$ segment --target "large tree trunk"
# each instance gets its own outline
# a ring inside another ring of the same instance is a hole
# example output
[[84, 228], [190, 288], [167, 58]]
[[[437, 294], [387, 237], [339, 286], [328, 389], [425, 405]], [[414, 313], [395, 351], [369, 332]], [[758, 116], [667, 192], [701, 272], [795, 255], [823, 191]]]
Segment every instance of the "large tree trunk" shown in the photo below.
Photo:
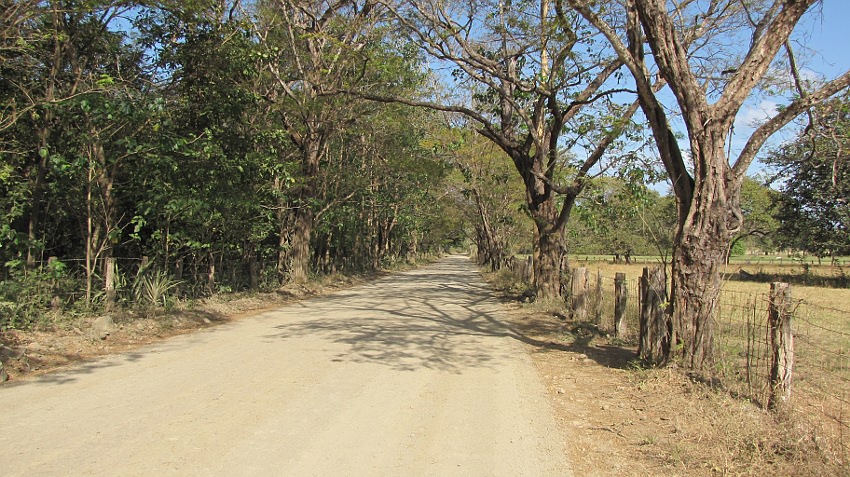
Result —
[[[44, 193], [44, 186], [47, 168], [49, 154], [48, 147], [48, 138], [50, 134], [49, 126], [46, 125], [38, 130], [38, 136], [39, 138], [35, 161], [35, 171], [31, 189], [31, 204], [28, 227], [28, 236], [27, 267], [33, 268], [36, 262], [37, 244], [41, 223], [42, 201]], [[52, 113], [46, 112], [45, 124], [51, 121]]]
[[496, 271], [500, 269], [504, 258], [505, 253], [490, 222], [489, 214], [486, 206], [477, 187], [473, 187], [473, 191], [476, 204], [479, 215], [480, 225], [478, 232], [479, 261], [483, 265], [489, 265], [492, 271]]
[[681, 218], [680, 233], [673, 255], [671, 294], [672, 317], [677, 340], [680, 344], [683, 358], [690, 368], [700, 369], [712, 363], [715, 316], [721, 289], [721, 274], [732, 239], [740, 228], [741, 220], [738, 210], [739, 186], [727, 164], [724, 148], [726, 135], [707, 127], [703, 135], [692, 134], [692, 148], [698, 155], [695, 172], [695, 190], [686, 216]]
[[536, 229], [535, 236], [537, 240], [534, 261], [534, 285], [537, 291], [537, 296], [542, 299], [558, 299], [562, 298], [561, 289], [562, 276], [561, 269], [564, 254], [563, 235], [563, 227], [557, 226], [559, 212], [553, 196], [550, 196], [547, 200], [537, 205], [536, 210], [532, 210]]
[[274, 184], [275, 191], [280, 195], [277, 202], [278, 209], [276, 212], [278, 235], [278, 247], [276, 271], [280, 284], [284, 284], [288, 268], [289, 247], [290, 239], [292, 234], [290, 225], [291, 221], [291, 213], [287, 206], [288, 205], [284, 195], [284, 189], [283, 182], [280, 177], [275, 177]]
[[544, 231], [540, 231], [538, 244], [539, 250], [534, 266], [535, 286], [539, 298], [546, 299], [560, 299], [562, 295], [561, 292], [561, 266], [563, 254], [562, 234]]
[[293, 283], [305, 283], [309, 277], [311, 258], [311, 254], [310, 247], [314, 218], [313, 210], [307, 205], [303, 205], [295, 212], [295, 219], [294, 228], [290, 244], [290, 281]]
[[683, 358], [690, 367], [698, 369], [712, 362], [715, 317], [721, 286], [720, 268], [723, 264], [728, 242], [723, 240], [714, 231], [718, 216], [702, 221], [683, 235], [683, 241], [676, 249], [673, 260], [671, 300], [675, 337], [680, 344]]
[[290, 280], [294, 283], [303, 283], [307, 281], [310, 275], [311, 255], [311, 240], [315, 217], [315, 213], [313, 209], [313, 203], [316, 197], [316, 182], [318, 174], [320, 155], [324, 143], [319, 134], [310, 134], [303, 146], [302, 168], [304, 181], [300, 189], [299, 203], [295, 213], [294, 230], [291, 238], [289, 255], [290, 263]]

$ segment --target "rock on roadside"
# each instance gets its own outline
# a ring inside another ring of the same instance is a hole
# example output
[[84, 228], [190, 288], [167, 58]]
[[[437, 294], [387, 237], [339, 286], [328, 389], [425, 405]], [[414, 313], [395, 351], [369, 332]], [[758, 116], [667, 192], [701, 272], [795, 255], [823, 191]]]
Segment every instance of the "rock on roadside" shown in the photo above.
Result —
[[105, 316], [98, 317], [92, 324], [89, 336], [91, 340], [105, 340], [116, 328], [113, 318], [109, 315], [103, 315]]

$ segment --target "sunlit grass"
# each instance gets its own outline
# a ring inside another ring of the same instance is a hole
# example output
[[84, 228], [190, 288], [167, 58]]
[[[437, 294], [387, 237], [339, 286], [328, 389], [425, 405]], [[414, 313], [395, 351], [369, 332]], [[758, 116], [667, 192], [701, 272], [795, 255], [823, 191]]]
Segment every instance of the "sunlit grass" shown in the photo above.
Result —
[[[791, 410], [795, 418], [806, 422], [824, 450], [840, 459], [850, 457], [850, 288], [846, 287], [848, 267], [843, 266], [767, 263], [733, 263], [724, 268], [723, 279], [715, 334], [716, 360], [714, 371], [721, 379], [726, 389], [733, 394], [752, 399], [764, 405], [770, 390], [768, 383], [770, 360], [767, 313], [771, 281], [790, 282], [794, 312], [792, 320], [795, 359], [792, 386]], [[625, 273], [629, 283], [634, 284], [642, 274], [643, 268], [653, 263], [614, 264], [610, 259], [603, 261], [572, 261], [571, 267], [587, 267], [592, 277], [599, 271], [606, 277], [604, 296], [613, 296], [613, 278], [617, 272]], [[603, 314], [612, 314], [613, 305], [608, 303]], [[630, 325], [633, 331], [636, 324], [633, 317]], [[811, 284], [825, 284], [829, 286], [815, 286]]]

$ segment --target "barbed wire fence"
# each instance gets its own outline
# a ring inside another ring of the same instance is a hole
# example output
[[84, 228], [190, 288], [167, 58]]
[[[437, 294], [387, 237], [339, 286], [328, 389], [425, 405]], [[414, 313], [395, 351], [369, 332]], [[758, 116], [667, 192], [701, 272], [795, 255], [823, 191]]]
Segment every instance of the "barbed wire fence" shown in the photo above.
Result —
[[[783, 413], [805, 428], [819, 449], [838, 462], [850, 463], [850, 310], [821, 305], [810, 300], [793, 299], [793, 287], [783, 283], [764, 284], [764, 292], [735, 291], [726, 286], [721, 292], [715, 312], [714, 360], [710, 372], [710, 380], [732, 396], [750, 401], [766, 409]], [[653, 339], [641, 335], [653, 332], [644, 304], [650, 300], [645, 282], [650, 273], [640, 278], [608, 277], [579, 266], [572, 270], [567, 302], [574, 319], [592, 321], [603, 331], [627, 340], [637, 341], [641, 350]]]
[[[782, 408], [811, 427], [810, 431], [819, 448], [845, 463], [850, 456], [850, 321], [850, 311], [820, 305], [807, 300], [789, 299], [788, 312], [791, 342], [787, 344], [790, 356], [776, 357], [775, 326], [771, 322], [771, 308], [776, 299], [767, 293], [751, 294], [723, 291], [717, 317], [717, 356], [715, 371], [723, 384], [730, 392], [772, 409], [781, 402]], [[787, 384], [778, 383], [775, 374], [776, 359], [782, 359], [793, 366], [787, 372]], [[779, 397], [778, 386], [787, 386]]]
[[110, 309], [112, 305], [124, 307], [156, 305], [165, 305], [176, 300], [193, 300], [224, 292], [270, 289], [281, 285], [275, 261], [269, 260], [252, 262], [238, 256], [221, 254], [217, 256], [202, 255], [177, 257], [168, 262], [146, 257], [133, 258], [113, 257], [87, 261], [83, 258], [67, 258], [46, 260], [16, 276], [0, 277], [0, 329], [29, 327], [33, 323], [49, 321], [64, 312], [83, 313], [98, 312]]

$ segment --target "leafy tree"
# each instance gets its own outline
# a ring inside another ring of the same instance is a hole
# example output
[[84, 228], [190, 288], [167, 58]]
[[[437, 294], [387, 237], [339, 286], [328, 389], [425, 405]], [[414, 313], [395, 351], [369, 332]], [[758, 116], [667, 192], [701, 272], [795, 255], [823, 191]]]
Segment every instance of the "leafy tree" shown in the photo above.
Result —
[[478, 259], [482, 265], [487, 265], [494, 271], [500, 269], [508, 258], [521, 249], [529, 249], [528, 238], [531, 234], [531, 224], [525, 209], [524, 190], [513, 178], [515, 172], [509, 158], [491, 142], [467, 128], [452, 130], [455, 140], [447, 141], [448, 145], [443, 154], [459, 173], [456, 199], [467, 221], [474, 225], [473, 239], [476, 245]]
[[[157, 51], [156, 59], [168, 108], [168, 127], [162, 127], [160, 150], [148, 157], [139, 175], [149, 185], [135, 198], [137, 238], [141, 247], [160, 257], [164, 265], [203, 261], [207, 264], [210, 276], [214, 276], [216, 263], [227, 259], [247, 262], [250, 287], [257, 288], [260, 282], [260, 263], [278, 254], [279, 241], [273, 238], [278, 231], [283, 195], [292, 184], [292, 175], [295, 168], [294, 152], [274, 111], [261, 97], [269, 80], [261, 75], [263, 46], [254, 41], [252, 27], [238, 3], [202, 3], [151, 10], [137, 21], [145, 43]], [[214, 286], [211, 278], [208, 288], [212, 291]]]
[[4, 22], [1, 34], [3, 65], [0, 77], [3, 117], [0, 121], [0, 144], [5, 145], [3, 154], [8, 171], [15, 170], [8, 178], [6, 191], [16, 195], [8, 212], [13, 225], [9, 231], [26, 248], [27, 262], [32, 267], [44, 247], [43, 239], [53, 234], [45, 228], [46, 209], [50, 204], [50, 175], [54, 172], [55, 158], [62, 158], [63, 115], [77, 103], [73, 101], [91, 94], [108, 92], [113, 84], [103, 77], [117, 77], [114, 72], [126, 66], [132, 77], [137, 57], [125, 47], [123, 35], [114, 30], [115, 22], [132, 7], [127, 2], [106, 0], [84, 3], [55, 0], [44, 2], [14, 2], [3, 10]]
[[584, 193], [577, 203], [577, 214], [579, 219], [571, 227], [570, 232], [575, 238], [576, 252], [592, 254], [611, 254], [625, 259], [631, 255], [659, 255], [666, 263], [672, 249], [672, 229], [675, 222], [674, 199], [670, 196], [664, 196], [642, 184], [612, 178], [598, 181]]
[[446, 208], [449, 204], [443, 199], [442, 181], [446, 174], [446, 166], [438, 161], [429, 145], [434, 141], [434, 116], [406, 106], [389, 105], [361, 118], [330, 144], [328, 159], [320, 175], [316, 234], [313, 239], [315, 265], [318, 270], [359, 272], [379, 269], [382, 265], [400, 260], [415, 260], [420, 253], [440, 252], [451, 241], [459, 226]]
[[754, 178], [747, 177], [742, 184], [740, 195], [741, 211], [744, 221], [739, 232], [730, 244], [730, 255], [743, 254], [750, 247], [756, 247], [765, 252], [773, 249], [773, 242], [779, 224], [775, 217], [775, 202], [778, 196], [776, 192]]
[[820, 106], [814, 113], [815, 123], [801, 132], [796, 140], [773, 151], [767, 157], [766, 162], [776, 168], [781, 192], [776, 199], [777, 210], [776, 217], [780, 221], [778, 242], [781, 246], [808, 252], [820, 257], [841, 255], [850, 253], [850, 165], [847, 152], [850, 147], [850, 95], [845, 94]]
[[289, 139], [298, 151], [300, 166], [296, 195], [290, 205], [293, 211], [289, 244], [289, 278], [294, 282], [304, 282], [309, 276], [311, 260], [311, 239], [316, 223], [320, 170], [327, 157], [331, 141], [350, 123], [369, 111], [357, 99], [333, 94], [352, 85], [391, 84], [398, 79], [388, 77], [382, 81], [381, 68], [368, 63], [364, 51], [378, 43], [378, 26], [382, 10], [370, 1], [329, 1], [303, 2], [288, 0], [266, 0], [258, 3], [254, 29], [254, 34], [262, 46], [263, 71], [271, 80], [263, 97], [277, 106], [276, 114]]
[[[714, 317], [721, 284], [720, 272], [732, 240], [741, 230], [744, 220], [741, 210], [740, 191], [748, 168], [767, 139], [810, 107], [850, 86], [850, 71], [808, 92], [803, 85], [790, 47], [789, 38], [796, 24], [817, 0], [777, 0], [773, 2], [742, 2], [735, 0], [704, 2], [669, 2], [665, 0], [630, 0], [624, 3], [569, 0], [571, 4], [603, 34], [629, 70], [638, 90], [643, 112], [650, 124], [659, 153], [672, 183], [677, 202], [678, 225], [673, 258], [670, 309], [672, 317], [661, 360], [665, 361], [678, 348], [687, 366], [700, 369], [712, 361], [714, 342]], [[797, 94], [777, 115], [754, 130], [737, 158], [727, 156], [729, 135], [738, 112], [763, 80], [782, 49], [786, 50]], [[650, 48], [652, 60], [660, 75], [669, 85], [688, 133], [691, 168], [669, 125], [667, 112], [660, 97], [653, 92], [645, 44]], [[730, 38], [744, 47], [730, 48]]]
[[[359, 92], [362, 96], [380, 101], [401, 101], [408, 104], [461, 114], [477, 124], [478, 132], [501, 149], [510, 157], [525, 188], [527, 209], [535, 225], [534, 254], [534, 274], [538, 297], [560, 298], [562, 271], [565, 261], [564, 230], [576, 199], [591, 176], [625, 154], [610, 153], [618, 139], [628, 130], [631, 118], [638, 108], [637, 103], [620, 104], [612, 99], [620, 89], [607, 84], [621, 66], [620, 60], [599, 52], [581, 19], [560, 9], [561, 3], [548, 1], [515, 3], [472, 0], [464, 2], [404, 1], [390, 8], [399, 25], [436, 65], [449, 68], [457, 83], [470, 97], [455, 101], [440, 101], [427, 98], [395, 98]], [[584, 154], [561, 154], [574, 149]]]

